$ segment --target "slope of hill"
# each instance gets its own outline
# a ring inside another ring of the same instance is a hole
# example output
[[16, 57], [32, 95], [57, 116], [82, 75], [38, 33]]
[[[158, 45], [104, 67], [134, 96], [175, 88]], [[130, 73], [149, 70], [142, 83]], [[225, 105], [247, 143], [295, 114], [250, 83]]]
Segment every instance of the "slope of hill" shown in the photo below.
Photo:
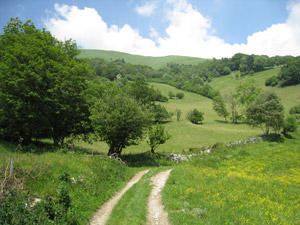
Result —
[[254, 79], [257, 87], [261, 87], [264, 91], [272, 91], [276, 93], [280, 97], [285, 108], [286, 112], [293, 106], [300, 104], [300, 85], [288, 86], [283, 88], [279, 87], [270, 87], [265, 86], [265, 80], [272, 76], [276, 75], [280, 72], [280, 68], [276, 68], [274, 69], [268, 70], [256, 73], [251, 76], [249, 75], [237, 79], [234, 72], [230, 75], [225, 76], [214, 79], [210, 84], [213, 88], [220, 91], [223, 95], [227, 95], [231, 92], [234, 92], [238, 84], [242, 81], [246, 79]]
[[82, 58], [102, 58], [109, 61], [109, 60], [124, 59], [126, 63], [145, 65], [152, 67], [153, 69], [157, 69], [162, 68], [167, 66], [167, 63], [174, 63], [190, 65], [195, 65], [206, 61], [207, 59], [193, 57], [181, 56], [168, 56], [158, 57], [146, 56], [136, 55], [120, 52], [114, 51], [98, 50], [86, 49], [82, 49], [79, 57]]

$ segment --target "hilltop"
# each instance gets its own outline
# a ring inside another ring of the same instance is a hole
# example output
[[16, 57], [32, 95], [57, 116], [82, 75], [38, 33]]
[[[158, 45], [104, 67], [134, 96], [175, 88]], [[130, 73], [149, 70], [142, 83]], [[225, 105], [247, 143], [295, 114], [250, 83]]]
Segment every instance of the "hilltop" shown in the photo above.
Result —
[[182, 56], [174, 56], [176, 55], [157, 57], [147, 56], [135, 55], [127, 53], [115, 51], [98, 50], [88, 49], [82, 49], [80, 54], [79, 57], [82, 58], [89, 58], [87, 59], [96, 58], [102, 58], [106, 60], [111, 61], [118, 59], [124, 59], [126, 63], [129, 63], [137, 65], [146, 65], [152, 67], [153, 69], [157, 69], [161, 68], [166, 67], [168, 63], [172, 63], [190, 65], [196, 65], [203, 62], [204, 62], [210, 59], [206, 59], [194, 57]]

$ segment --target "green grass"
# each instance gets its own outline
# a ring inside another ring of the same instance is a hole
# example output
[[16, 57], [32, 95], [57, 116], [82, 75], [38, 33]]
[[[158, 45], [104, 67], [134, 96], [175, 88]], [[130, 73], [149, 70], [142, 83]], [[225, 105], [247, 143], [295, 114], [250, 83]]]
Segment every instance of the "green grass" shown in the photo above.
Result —
[[196, 65], [205, 61], [209, 59], [204, 59], [200, 58], [184, 56], [170, 56], [156, 57], [148, 56], [134, 55], [126, 53], [114, 51], [98, 50], [86, 49], [82, 49], [80, 54], [79, 57], [82, 58], [102, 58], [109, 61], [112, 60], [120, 59], [124, 59], [126, 63], [129, 63], [139, 65], [146, 65], [156, 69], [162, 68], [167, 66], [167, 63], [174, 63], [190, 65]]
[[242, 81], [249, 78], [253, 78], [257, 87], [261, 87], [264, 91], [272, 91], [276, 93], [280, 97], [285, 108], [286, 112], [293, 106], [300, 104], [300, 85], [289, 86], [284, 88], [276, 87], [270, 87], [265, 86], [265, 80], [275, 75], [278, 75], [280, 71], [280, 68], [274, 68], [276, 69], [267, 70], [262, 72], [256, 73], [251, 76], [247, 76], [236, 79], [235, 74], [239, 72], [234, 72], [233, 74], [214, 79], [210, 84], [215, 89], [220, 91], [223, 95], [227, 95], [231, 92], [235, 92], [236, 86]]
[[[174, 115], [171, 121], [164, 124], [165, 128], [172, 136], [165, 144], [159, 146], [156, 151], [161, 153], [165, 153], [188, 151], [189, 148], [199, 148], [203, 146], [207, 147], [216, 143], [217, 142], [227, 142], [245, 139], [262, 134], [261, 130], [257, 128], [253, 129], [245, 124], [238, 124], [224, 123], [224, 119], [215, 113], [212, 108], [212, 101], [209, 99], [200, 95], [180, 90], [165, 84], [151, 83], [155, 89], [159, 89], [164, 95], [168, 95], [169, 91], [172, 91], [173, 93], [182, 92], [184, 93], [184, 98], [180, 100], [178, 99], [169, 99], [169, 101], [165, 103], [157, 103], [166, 107], [168, 111], [173, 112], [177, 109], [181, 109], [182, 115], [179, 122], [176, 121], [176, 116]], [[186, 117], [187, 112], [195, 107], [200, 111], [204, 112], [204, 118], [203, 125], [196, 125], [187, 120]], [[128, 147], [123, 150], [123, 154], [139, 154], [151, 150], [145, 139], [138, 145]], [[77, 144], [88, 149], [92, 149], [105, 155], [108, 151], [108, 147], [105, 143], [97, 142], [92, 145], [81, 142]]]
[[127, 225], [141, 225], [146, 224], [147, 218], [147, 205], [149, 196], [151, 191], [150, 178], [155, 175], [159, 172], [167, 168], [152, 168], [148, 173], [143, 176], [139, 182], [135, 184], [132, 188], [128, 190], [118, 203], [113, 210], [111, 215], [106, 225], [114, 225], [118, 224]]
[[172, 224], [186, 224], [190, 225], [195, 224], [299, 224], [300, 212], [300, 140], [300, 133], [294, 135], [294, 139], [284, 139], [284, 142], [267, 142], [251, 145], [238, 147], [231, 149], [221, 148], [213, 153], [202, 158], [196, 158], [187, 164], [177, 167], [173, 170], [164, 190], [163, 191], [163, 201], [168, 212]]
[[24, 180], [24, 186], [25, 190], [29, 191], [31, 196], [42, 198], [46, 196], [58, 197], [58, 189], [60, 185], [59, 177], [63, 172], [69, 174], [72, 179], [76, 180], [76, 183], [69, 182], [67, 185], [70, 190], [72, 209], [80, 224], [86, 224], [97, 209], [101, 205], [112, 196], [114, 192], [122, 188], [139, 168], [130, 168], [112, 159], [103, 156], [91, 157], [84, 156], [71, 152], [66, 153], [58, 152], [46, 152], [39, 154], [27, 152], [28, 153], [15, 152], [16, 146], [2, 142], [0, 144], [0, 168], [3, 168], [14, 157], [14, 173], [17, 178]]

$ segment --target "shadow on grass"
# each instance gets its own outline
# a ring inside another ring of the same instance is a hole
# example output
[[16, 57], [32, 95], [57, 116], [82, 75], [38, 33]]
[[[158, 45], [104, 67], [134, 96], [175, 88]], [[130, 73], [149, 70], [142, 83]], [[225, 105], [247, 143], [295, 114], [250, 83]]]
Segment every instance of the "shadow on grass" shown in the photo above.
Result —
[[133, 154], [123, 155], [122, 154], [121, 159], [126, 162], [129, 167], [150, 167], [169, 166], [174, 165], [174, 162], [167, 160], [165, 154], [157, 153], [152, 154], [152, 156], [149, 152], [146, 152], [138, 154]]
[[279, 134], [270, 134], [268, 135], [261, 135], [260, 137], [264, 138], [265, 139], [267, 140], [265, 141], [272, 142], [283, 143], [285, 142], [284, 137], [283, 135]]
[[7, 151], [24, 153], [41, 154], [52, 152], [55, 152], [65, 154], [70, 153], [78, 155], [99, 155], [103, 156], [107, 154], [100, 152], [95, 152], [90, 149], [81, 147], [74, 146], [73, 145], [71, 149], [67, 144], [65, 144], [61, 146], [54, 146], [53, 143], [46, 142], [42, 141], [35, 141], [29, 144], [25, 145], [21, 145], [17, 143], [5, 141], [6, 140], [0, 140], [0, 144], [5, 147]]
[[228, 122], [221, 120], [215, 120], [216, 122], [225, 124], [229, 124], [231, 122], [226, 121]]

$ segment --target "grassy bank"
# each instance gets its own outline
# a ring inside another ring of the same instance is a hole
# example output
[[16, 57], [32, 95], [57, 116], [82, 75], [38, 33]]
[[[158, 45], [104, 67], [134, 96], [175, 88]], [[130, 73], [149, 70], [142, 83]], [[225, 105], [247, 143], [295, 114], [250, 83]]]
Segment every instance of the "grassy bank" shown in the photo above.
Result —
[[[130, 178], [139, 169], [135, 168], [130, 168], [115, 160], [103, 156], [91, 157], [76, 154], [76, 152], [61, 150], [57, 152], [32, 153], [16, 152], [16, 146], [2, 142], [0, 145], [0, 154], [1, 184], [4, 179], [4, 172], [6, 167], [13, 157], [14, 165], [13, 173], [15, 178], [23, 187], [23, 194], [25, 190], [33, 200], [37, 198], [43, 199], [47, 196], [56, 201], [58, 201], [62, 185], [68, 189], [72, 207], [68, 210], [79, 224], [86, 224], [98, 207], [111, 197], [115, 192], [125, 185]], [[31, 149], [28, 147], [28, 151]]]
[[282, 224], [299, 224], [300, 210], [300, 139], [300, 134], [294, 135], [292, 139], [281, 139], [279, 143], [270, 141], [252, 145], [229, 148], [220, 147], [211, 154], [204, 157], [196, 158], [187, 164], [175, 168], [172, 173], [163, 192], [163, 199], [171, 221], [174, 225], [179, 224]]

